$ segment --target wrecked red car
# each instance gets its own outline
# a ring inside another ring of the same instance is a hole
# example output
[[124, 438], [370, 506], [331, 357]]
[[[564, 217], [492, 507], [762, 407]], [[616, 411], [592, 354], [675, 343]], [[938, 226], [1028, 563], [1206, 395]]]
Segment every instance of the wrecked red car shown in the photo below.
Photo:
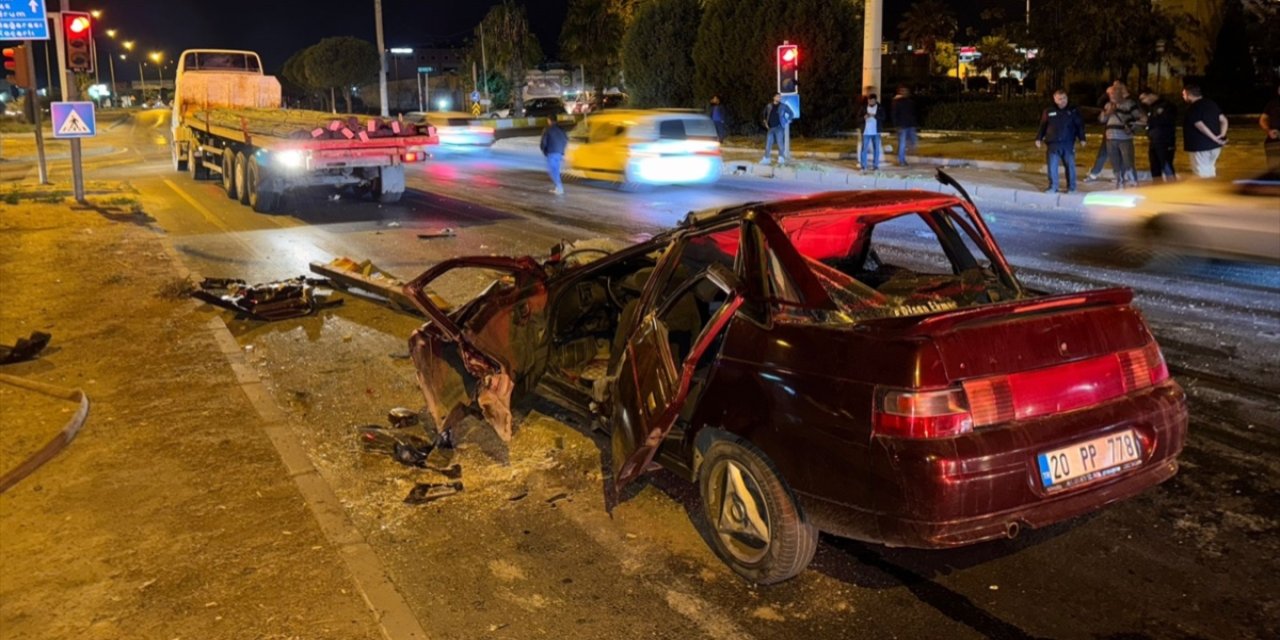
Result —
[[[1044, 296], [1022, 287], [969, 198], [924, 191], [834, 192], [691, 215], [678, 228], [621, 251], [561, 248], [547, 259], [490, 257], [460, 258], [441, 262], [404, 288], [429, 319], [409, 341], [418, 379], [437, 429], [447, 430], [466, 414], [478, 414], [510, 438], [513, 402], [535, 393], [593, 418], [611, 433], [615, 491], [660, 465], [698, 484], [716, 553], [739, 574], [756, 583], [780, 582], [802, 571], [815, 553], [818, 531], [895, 546], [944, 548], [1009, 537], [1092, 511], [1173, 477], [1187, 429], [1187, 402], [1126, 288]], [[427, 286], [442, 275], [459, 269], [489, 269], [503, 274], [473, 300], [446, 314], [430, 299]]]

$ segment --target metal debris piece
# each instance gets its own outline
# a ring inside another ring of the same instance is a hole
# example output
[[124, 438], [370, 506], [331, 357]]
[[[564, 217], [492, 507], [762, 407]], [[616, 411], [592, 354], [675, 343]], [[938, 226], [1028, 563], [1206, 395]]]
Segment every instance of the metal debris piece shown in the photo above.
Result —
[[410, 409], [403, 407], [397, 407], [390, 410], [388, 414], [388, 420], [393, 428], [400, 429], [416, 426], [420, 423], [420, 417], [418, 413]]
[[[310, 270], [327, 278], [334, 286], [354, 295], [358, 295], [362, 292], [372, 294], [363, 297], [371, 298], [394, 309], [421, 317], [423, 314], [403, 292], [406, 282], [383, 270], [368, 260], [360, 261], [345, 257], [339, 257], [327, 263], [314, 262], [310, 263]], [[448, 302], [433, 292], [429, 292], [432, 302], [446, 311], [452, 308]]]
[[457, 233], [454, 229], [446, 227], [434, 232], [421, 233], [417, 234], [417, 239], [426, 239], [449, 238], [456, 237]]
[[333, 290], [320, 288], [331, 286], [328, 280], [299, 276], [295, 278], [250, 285], [243, 280], [228, 278], [205, 278], [191, 295], [199, 300], [246, 315], [256, 320], [271, 321], [300, 317], [312, 314], [318, 310], [342, 304], [342, 299], [330, 300]]
[[46, 347], [51, 339], [51, 334], [34, 330], [28, 338], [18, 338], [13, 346], [0, 345], [0, 364], [7, 364], [25, 361], [33, 359]]
[[454, 481], [447, 483], [420, 483], [415, 486], [404, 499], [404, 503], [416, 505], [428, 503], [463, 491], [463, 485], [461, 481]]

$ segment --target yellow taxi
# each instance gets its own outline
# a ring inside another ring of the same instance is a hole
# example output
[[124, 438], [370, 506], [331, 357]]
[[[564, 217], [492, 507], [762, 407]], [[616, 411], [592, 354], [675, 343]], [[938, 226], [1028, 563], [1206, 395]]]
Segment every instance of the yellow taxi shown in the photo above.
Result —
[[569, 142], [565, 156], [565, 173], [571, 177], [603, 180], [631, 185], [708, 184], [720, 179], [722, 167], [721, 151], [714, 125], [708, 117], [698, 112], [671, 110], [609, 110], [588, 116], [569, 133]]

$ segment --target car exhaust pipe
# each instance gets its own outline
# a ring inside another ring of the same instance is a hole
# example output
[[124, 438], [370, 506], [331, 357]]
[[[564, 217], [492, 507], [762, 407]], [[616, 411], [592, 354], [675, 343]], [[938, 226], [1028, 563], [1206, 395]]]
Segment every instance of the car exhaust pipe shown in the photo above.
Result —
[[1008, 539], [1014, 539], [1019, 535], [1021, 528], [1018, 522], [1014, 521], [1011, 521], [1006, 524], [1006, 535]]

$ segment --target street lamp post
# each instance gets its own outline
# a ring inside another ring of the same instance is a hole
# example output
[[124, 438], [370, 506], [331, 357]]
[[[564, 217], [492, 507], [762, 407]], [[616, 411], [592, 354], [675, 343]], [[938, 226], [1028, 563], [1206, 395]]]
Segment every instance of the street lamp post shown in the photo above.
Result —
[[381, 116], [385, 118], [389, 116], [387, 81], [386, 51], [383, 32], [382, 9], [382, 0], [375, 0], [375, 8], [377, 49], [380, 53], [379, 58], [380, 69], [379, 74], [379, 81]]

